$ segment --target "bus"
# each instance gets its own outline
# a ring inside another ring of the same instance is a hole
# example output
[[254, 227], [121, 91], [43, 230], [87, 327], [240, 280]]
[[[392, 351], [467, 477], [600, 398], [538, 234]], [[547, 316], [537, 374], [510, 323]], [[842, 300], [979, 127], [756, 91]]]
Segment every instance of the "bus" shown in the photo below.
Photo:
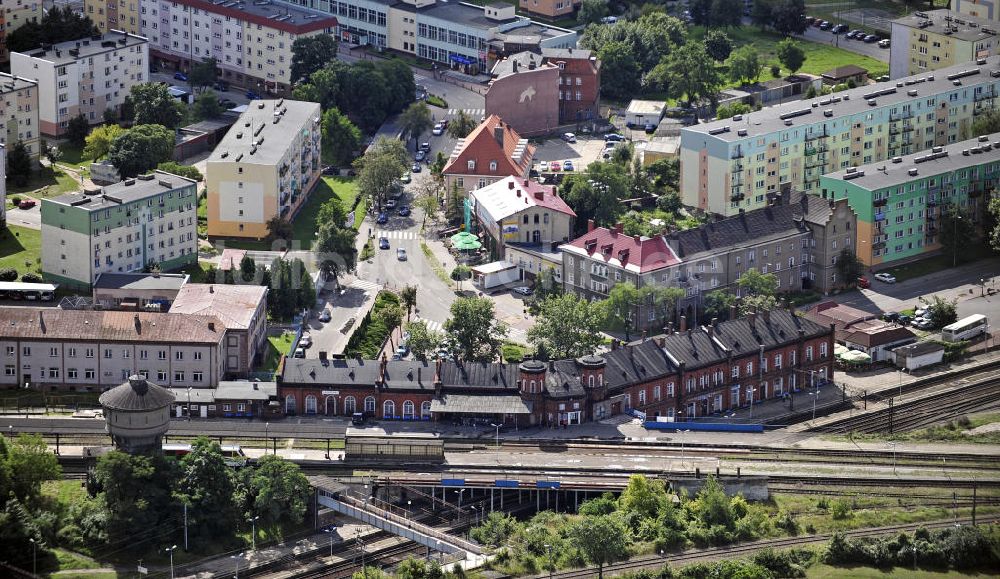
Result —
[[942, 328], [941, 332], [942, 340], [946, 342], [955, 342], [969, 340], [985, 334], [988, 326], [988, 319], [983, 315], [977, 314], [969, 316]]
[[[239, 445], [221, 445], [222, 454], [227, 465], [233, 467], [238, 467], [245, 466], [248, 461], [247, 456]], [[162, 448], [164, 456], [179, 459], [188, 454], [192, 451], [192, 445], [184, 443], [163, 443]]]
[[58, 284], [14, 282], [0, 282], [0, 299], [39, 301], [50, 301], [54, 299]]

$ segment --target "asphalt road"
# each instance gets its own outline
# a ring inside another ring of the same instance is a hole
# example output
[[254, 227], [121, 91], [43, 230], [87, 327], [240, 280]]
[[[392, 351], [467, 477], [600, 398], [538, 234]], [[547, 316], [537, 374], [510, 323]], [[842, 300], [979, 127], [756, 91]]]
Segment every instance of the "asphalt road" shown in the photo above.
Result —
[[40, 200], [33, 208], [26, 210], [16, 208], [8, 210], [6, 214], [8, 225], [14, 225], [37, 230], [40, 230]]

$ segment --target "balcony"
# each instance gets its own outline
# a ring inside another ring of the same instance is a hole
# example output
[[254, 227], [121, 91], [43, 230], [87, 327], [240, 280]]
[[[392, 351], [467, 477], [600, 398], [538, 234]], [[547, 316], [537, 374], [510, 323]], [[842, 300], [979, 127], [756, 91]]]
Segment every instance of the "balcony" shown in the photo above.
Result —
[[888, 204], [888, 199], [877, 199], [873, 201], [872, 205], [875, 207], [882, 207]]
[[818, 139], [824, 139], [830, 136], [825, 130], [818, 132], [810, 132], [805, 135], [804, 140], [807, 143], [814, 141]]
[[902, 120], [911, 118], [915, 115], [910, 111], [904, 111], [903, 113], [891, 114], [889, 118], [890, 123], [894, 122], [898, 122]]
[[997, 92], [991, 89], [983, 91], [974, 95], [974, 100], [976, 103], [987, 100], [993, 99], [997, 97]]
[[745, 199], [745, 194], [741, 193], [733, 193], [730, 198], [732, 202], [736, 202], [741, 201]]

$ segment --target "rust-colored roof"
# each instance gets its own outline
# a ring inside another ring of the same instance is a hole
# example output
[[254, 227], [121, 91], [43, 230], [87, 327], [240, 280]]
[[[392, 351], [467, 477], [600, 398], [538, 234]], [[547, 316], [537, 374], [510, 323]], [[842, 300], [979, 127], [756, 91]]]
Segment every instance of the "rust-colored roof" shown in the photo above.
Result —
[[259, 306], [266, 296], [268, 288], [263, 286], [249, 285], [202, 284], [186, 284], [179, 291], [170, 308], [170, 313], [214, 316], [223, 321], [229, 329], [248, 329]]
[[213, 316], [144, 312], [74, 310], [49, 308], [0, 307], [0, 339], [37, 339], [46, 340], [167, 343], [177, 342], [205, 344], [216, 344], [221, 340], [226, 328], [220, 320]]
[[622, 268], [629, 271], [641, 274], [682, 263], [661, 235], [649, 238], [636, 235], [630, 236], [622, 233], [621, 223], [610, 229], [601, 227], [595, 228], [574, 240], [559, 247], [560, 250]]
[[[499, 116], [491, 115], [468, 135], [456, 148], [442, 172], [447, 175], [476, 175], [496, 177], [517, 176], [526, 175], [530, 168], [536, 147], [524, 141], [523, 151], [514, 156], [522, 137], [508, 124], [503, 122]], [[502, 127], [503, 132], [502, 146], [495, 134], [495, 129]], [[489, 169], [491, 161], [497, 161], [497, 168], [494, 172]], [[468, 166], [468, 161], [475, 161], [475, 168], [470, 170]]]

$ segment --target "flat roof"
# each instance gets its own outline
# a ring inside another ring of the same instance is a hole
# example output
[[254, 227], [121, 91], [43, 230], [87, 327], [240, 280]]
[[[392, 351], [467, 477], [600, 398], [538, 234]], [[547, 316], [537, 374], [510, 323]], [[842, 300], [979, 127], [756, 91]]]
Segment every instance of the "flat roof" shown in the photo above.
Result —
[[285, 2], [274, 0], [173, 0], [174, 2], [203, 10], [208, 13], [215, 13], [294, 34], [299, 34], [336, 27], [337, 23], [336, 17], [328, 13]]
[[260, 400], [265, 401], [274, 396], [277, 396], [277, 386], [275, 382], [245, 381], [220, 381], [215, 391], [215, 398], [218, 400]]
[[642, 114], [661, 113], [665, 107], [665, 103], [661, 101], [647, 100], [633, 99], [629, 104], [627, 111], [629, 113], [638, 113]]
[[16, 282], [0, 282], [0, 291], [54, 291], [58, 288], [57, 284], [38, 283]]
[[402, 2], [392, 6], [395, 9], [433, 18], [444, 20], [458, 24], [485, 30], [491, 29], [505, 23], [514, 22], [522, 17], [516, 17], [498, 20], [494, 20], [486, 17], [484, 7], [458, 2], [439, 2], [418, 8], [410, 4]]
[[997, 26], [995, 22], [988, 19], [955, 13], [947, 9], [939, 9], [930, 11], [918, 12], [893, 20], [892, 23], [914, 29], [927, 33], [946, 35], [956, 39], [973, 42], [997, 36]]
[[183, 274], [137, 273], [100, 273], [94, 283], [94, 289], [118, 289], [141, 290], [157, 290], [178, 291], [189, 279], [189, 275]]
[[67, 41], [52, 45], [50, 48], [33, 50], [23, 53], [32, 58], [36, 58], [55, 63], [64, 64], [112, 51], [147, 43], [147, 38], [116, 30], [112, 30], [104, 34], [78, 40]]
[[505, 261], [496, 261], [472, 267], [472, 271], [482, 274], [489, 274], [516, 268], [518, 265]]
[[[887, 82], [864, 86], [812, 99], [784, 103], [744, 115], [737, 122], [729, 118], [682, 128], [682, 133], [710, 135], [717, 139], [732, 142], [821, 122], [829, 122], [843, 116], [856, 114], [877, 108], [868, 104], [869, 99], [875, 100], [877, 107], [882, 108], [905, 102], [909, 102], [960, 89], [953, 84], [955, 78], [947, 77], [962, 73], [961, 81], [964, 88], [987, 82], [999, 82], [990, 74], [995, 72], [1000, 76], [1000, 56], [991, 56], [981, 65], [974, 62], [968, 62]], [[833, 117], [824, 117], [824, 110], [833, 110]], [[741, 137], [736, 129], [745, 129], [748, 134]], [[786, 125], [783, 117], [792, 120], [792, 125]], [[912, 96], [908, 93], [915, 89], [919, 96]]]
[[877, 190], [936, 175], [996, 161], [1000, 161], [1000, 132], [925, 150], [916, 153], [826, 174], [820, 179], [832, 179], [847, 180], [868, 190]]
[[115, 207], [188, 186], [198, 184], [194, 181], [177, 175], [157, 170], [152, 173], [103, 187], [93, 194], [82, 192], [68, 193], [52, 198], [42, 200], [45, 202], [76, 207], [86, 211], [93, 211]]
[[[207, 162], [211, 163], [240, 162], [248, 164], [272, 165], [278, 163], [286, 152], [297, 131], [311, 122], [318, 122], [321, 112], [319, 103], [281, 99], [253, 100], [246, 111], [241, 114], [239, 119], [215, 148]], [[274, 123], [275, 112], [281, 112], [279, 123]]]
[[0, 94], [4, 94], [28, 88], [37, 87], [37, 83], [33, 80], [16, 76], [6, 73], [0, 73]]

